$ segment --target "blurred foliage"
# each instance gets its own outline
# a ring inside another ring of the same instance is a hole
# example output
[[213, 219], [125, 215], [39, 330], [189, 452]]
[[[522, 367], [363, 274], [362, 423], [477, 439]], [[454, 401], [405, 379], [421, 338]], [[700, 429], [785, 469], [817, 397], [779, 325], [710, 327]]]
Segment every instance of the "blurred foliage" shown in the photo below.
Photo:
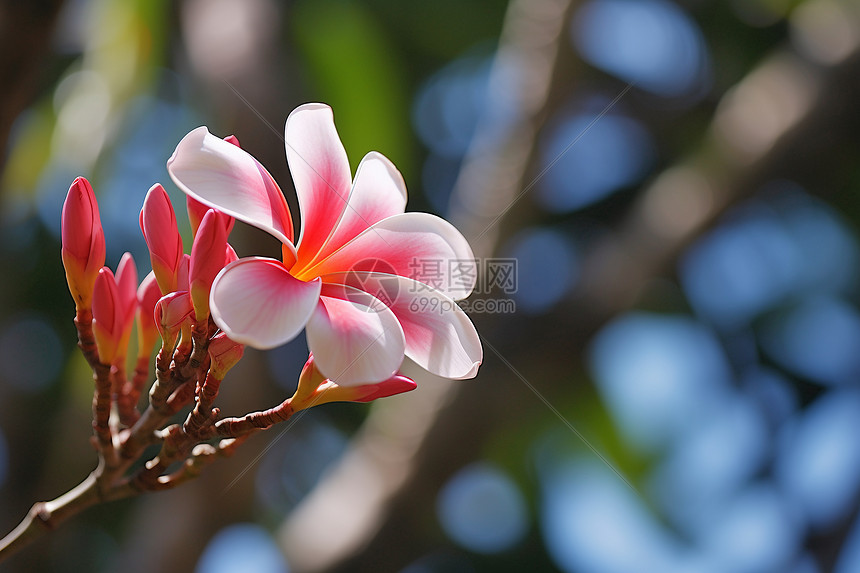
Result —
[[291, 30], [313, 78], [314, 89], [309, 92], [310, 99], [324, 99], [337, 113], [338, 130], [345, 147], [350, 151], [350, 162], [354, 172], [364, 153], [376, 149], [390, 158], [407, 177], [413, 170], [407, 89], [402, 80], [404, 66], [397, 49], [372, 12], [358, 4], [327, 1], [301, 3], [293, 10]]

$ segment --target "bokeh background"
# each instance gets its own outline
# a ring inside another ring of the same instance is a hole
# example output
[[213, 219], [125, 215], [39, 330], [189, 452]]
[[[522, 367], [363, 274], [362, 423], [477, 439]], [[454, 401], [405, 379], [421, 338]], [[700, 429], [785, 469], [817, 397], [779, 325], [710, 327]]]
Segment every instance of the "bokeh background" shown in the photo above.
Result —
[[[202, 478], [177, 490], [93, 508], [0, 566], [0, 572], [343, 572], [804, 573], [860, 571], [860, 243], [860, 4], [855, 0], [308, 0], [183, 0], [5, 0], [0, 3], [0, 297], [0, 528], [11, 531], [34, 501], [54, 498], [84, 479], [97, 459], [89, 446], [91, 378], [75, 347], [73, 312], [59, 257], [59, 212], [69, 184], [76, 175], [87, 175], [97, 191], [112, 267], [128, 249], [146, 272], [147, 256], [136, 218], [148, 187], [162, 181], [183, 215], [182, 198], [167, 176], [164, 163], [183, 134], [203, 123], [222, 136], [232, 133], [274, 174], [297, 215], [281, 135], [286, 114], [305, 101], [329, 102], [353, 167], [372, 148], [389, 156], [405, 174], [411, 209], [446, 215], [470, 239], [478, 257], [517, 260], [517, 289], [496, 288], [486, 275], [469, 305], [485, 346], [485, 362], [476, 381], [450, 382], [419, 375], [420, 390], [373, 405], [333, 404], [251, 439], [234, 458], [215, 463]], [[248, 353], [223, 387], [222, 411], [234, 414], [270, 406], [289, 396], [307, 353], [302, 337], [280, 350]], [[232, 238], [240, 255], [276, 253], [272, 240], [239, 224]]]

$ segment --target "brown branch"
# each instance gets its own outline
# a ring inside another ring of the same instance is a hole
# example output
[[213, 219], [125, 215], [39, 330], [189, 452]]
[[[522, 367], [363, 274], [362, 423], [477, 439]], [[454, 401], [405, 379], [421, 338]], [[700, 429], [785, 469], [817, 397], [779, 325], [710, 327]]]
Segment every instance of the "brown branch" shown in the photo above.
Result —
[[121, 452], [126, 459], [137, 459], [145, 448], [156, 441], [155, 431], [193, 399], [195, 386], [200, 375], [200, 368], [206, 365], [207, 359], [208, 340], [200, 329], [194, 328], [197, 340], [189, 357], [183, 357], [177, 347], [175, 353], [176, 357], [172, 363], [168, 360], [166, 347], [161, 349], [156, 360], [156, 379], [150, 391], [150, 403], [136, 424], [131, 429]]
[[217, 445], [199, 444], [192, 449], [191, 455], [180, 468], [171, 474], [164, 476], [159, 480], [158, 487], [165, 490], [174, 488], [200, 476], [204, 468], [220, 457], [231, 457], [237, 449], [251, 434], [247, 434], [241, 437], [220, 440]]
[[93, 376], [95, 387], [92, 405], [93, 415], [93, 430], [99, 452], [112, 462], [114, 457], [113, 433], [109, 423], [111, 410], [111, 391], [110, 366], [100, 364], [93, 366]]
[[70, 491], [51, 501], [35, 503], [23, 521], [16, 528], [0, 541], [0, 560], [6, 559], [42, 535], [57, 528], [60, 524], [90, 507], [98, 503], [119, 499], [126, 496], [129, 492], [123, 489], [118, 489], [105, 496], [99, 485], [99, 475], [98, 470], [92, 473], [82, 482]]
[[149, 376], [149, 357], [145, 356], [141, 356], [137, 360], [132, 380], [124, 383], [117, 398], [118, 409], [121, 423], [128, 427], [132, 426], [140, 419], [140, 412], [138, 408], [138, 404], [143, 387]]
[[[148, 368], [148, 360], [138, 360], [134, 382], [127, 381], [122, 369], [100, 363], [92, 329], [92, 315], [87, 309], [75, 317], [81, 350], [93, 370], [96, 387], [93, 403], [95, 440], [99, 454], [99, 465], [81, 485], [51, 502], [37, 503], [17, 528], [0, 541], [0, 560], [4, 559], [26, 544], [70, 517], [93, 504], [174, 487], [198, 475], [201, 469], [211, 461], [209, 454], [230, 455], [244, 439], [221, 440], [217, 447], [207, 446], [194, 450], [195, 444], [216, 435], [215, 423], [219, 412], [210, 405], [217, 395], [220, 380], [207, 379], [200, 392], [202, 403], [190, 413], [185, 426], [174, 424], [161, 432], [157, 430], [194, 398], [196, 388], [209, 366], [208, 348], [210, 335], [215, 331], [208, 322], [188, 329], [186, 338], [191, 344], [181, 344], [174, 352], [172, 362], [167, 360], [168, 349], [164, 346], [157, 359], [156, 376], [150, 394], [150, 404], [130, 429], [120, 431], [111, 427], [111, 408], [115, 404], [120, 418], [129, 420], [137, 411], [131, 397], [138, 395]], [[124, 476], [131, 466], [143, 453], [146, 447], [160, 441], [162, 445], [160, 452], [130, 479]], [[183, 470], [167, 476], [162, 475], [172, 464], [188, 457]], [[248, 418], [258, 425], [260, 420], [280, 416], [284, 407], [279, 407], [278, 412]]]
[[214, 425], [219, 413], [218, 409], [213, 409], [212, 405], [217, 396], [221, 381], [212, 376], [210, 372], [206, 377], [202, 385], [198, 386], [196, 394], [197, 401], [194, 408], [189, 414], [183, 426], [184, 431], [189, 435], [198, 437], [201, 440], [211, 437], [211, 433], [207, 436], [211, 427], [214, 431]]
[[[158, 455], [149, 462], [130, 481], [131, 486], [140, 491], [153, 491], [171, 488], [197, 474], [199, 469], [208, 462], [194, 457], [205, 458], [211, 454], [223, 451], [231, 453], [252, 434], [269, 428], [275, 424], [289, 420], [293, 413], [289, 400], [271, 409], [249, 413], [239, 418], [228, 418], [217, 421], [218, 408], [208, 410], [202, 407], [198, 396], [198, 404], [182, 425], [173, 424], [161, 433], [162, 447]], [[197, 448], [198, 455], [194, 454], [195, 444], [216, 436], [223, 437], [217, 449], [210, 450], [207, 444], [200, 444]], [[188, 456], [190, 452], [191, 456], [181, 470], [167, 476], [163, 475], [169, 466]], [[188, 382], [185, 387], [191, 387]]]
[[98, 351], [92, 329], [92, 322], [93, 318], [91, 309], [78, 309], [75, 317], [74, 322], [78, 336], [78, 346], [87, 362], [92, 367], [102, 364], [99, 359]]
[[[162, 440], [162, 447], [158, 455], [147, 463], [129, 482], [131, 486], [140, 491], [154, 491], [171, 488], [199, 474], [200, 470], [211, 461], [209, 454], [220, 453], [224, 447], [230, 452], [241, 442], [236, 440], [222, 440], [217, 449], [201, 442], [210, 439], [219, 433], [216, 423], [219, 413], [212, 405], [217, 396], [221, 381], [206, 373], [210, 361], [207, 353], [210, 337], [216, 331], [208, 321], [193, 324], [191, 332], [193, 349], [187, 361], [174, 370], [170, 381], [165, 388], [180, 384], [164, 403], [164, 413], [176, 414], [196, 396], [196, 403], [183, 424], [173, 424], [160, 433], [148, 434]], [[269, 411], [250, 414], [245, 417], [257, 430], [266, 422], [276, 423], [283, 414], [284, 404]], [[187, 457], [183, 468], [167, 476], [163, 475], [170, 465]], [[242, 428], [242, 422], [230, 420], [221, 426]]]
[[93, 419], [93, 429], [96, 447], [100, 454], [110, 463], [115, 463], [116, 458], [113, 440], [113, 432], [110, 426], [110, 415], [112, 407], [112, 390], [111, 367], [100, 362], [98, 351], [92, 329], [92, 313], [90, 309], [79, 309], [74, 320], [78, 336], [78, 345], [84, 357], [92, 369], [95, 389], [92, 403]]
[[136, 408], [140, 399], [145, 383], [149, 380], [150, 358], [147, 356], [142, 356], [138, 358], [134, 373], [132, 380], [132, 387], [128, 392], [131, 404]]
[[215, 429], [218, 435], [225, 437], [241, 437], [258, 431], [267, 429], [278, 423], [287, 421], [291, 418], [293, 411], [288, 400], [273, 408], [263, 411], [253, 412], [239, 418], [228, 418], [218, 421], [215, 425]]

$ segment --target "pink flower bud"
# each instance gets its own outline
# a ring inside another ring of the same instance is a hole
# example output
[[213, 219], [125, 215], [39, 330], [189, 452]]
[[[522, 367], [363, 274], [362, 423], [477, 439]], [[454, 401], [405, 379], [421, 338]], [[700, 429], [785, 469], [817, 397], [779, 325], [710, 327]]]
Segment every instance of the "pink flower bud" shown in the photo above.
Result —
[[369, 402], [380, 398], [387, 397], [413, 390], [417, 387], [416, 383], [408, 377], [397, 375], [378, 383], [355, 386], [340, 386], [335, 382], [324, 378], [314, 364], [313, 355], [311, 355], [301, 374], [296, 392], [290, 400], [292, 410], [297, 411], [321, 404], [340, 401], [357, 402]]
[[192, 236], [196, 237], [198, 229], [204, 215], [210, 208], [204, 204], [198, 201], [191, 196], [187, 196], [186, 205], [189, 220], [192, 230]]
[[245, 346], [230, 339], [222, 332], [212, 338], [209, 344], [208, 351], [211, 359], [210, 368], [210, 375], [218, 380], [223, 380], [229, 370], [242, 358]]
[[325, 378], [315, 364], [313, 353], [310, 353], [305, 365], [304, 365], [300, 375], [296, 392], [291, 399], [292, 407], [297, 411], [304, 408], [313, 398], [320, 387], [327, 382]]
[[177, 273], [177, 291], [189, 291], [189, 279], [190, 259], [190, 255], [186, 254], [183, 254], [180, 261]]
[[368, 402], [381, 398], [387, 397], [414, 390], [417, 386], [413, 380], [407, 377], [400, 375], [396, 375], [386, 380], [379, 383], [353, 387], [338, 387], [338, 391], [343, 391], [343, 397], [336, 398], [341, 401]]
[[78, 177], [71, 185], [62, 209], [61, 224], [62, 247], [61, 254], [69, 288], [78, 309], [90, 308], [95, 280], [105, 261], [105, 240], [95, 196], [90, 184], [84, 177]]
[[119, 290], [114, 276], [108, 267], [103, 267], [99, 272], [94, 284], [92, 309], [93, 315], [92, 328], [99, 354], [100, 362], [104, 364], [112, 364], [118, 356], [119, 347], [122, 336], [123, 320]]
[[198, 322], [207, 320], [209, 315], [209, 297], [212, 284], [217, 274], [224, 266], [227, 244], [227, 237], [221, 213], [210, 209], [202, 219], [198, 233], [193, 243], [189, 270], [189, 285], [196, 318]]
[[136, 265], [131, 254], [126, 252], [119, 263], [115, 277], [118, 295], [118, 304], [117, 311], [120, 315], [121, 325], [121, 337], [118, 345], [117, 358], [125, 356], [133, 324], [137, 303], [136, 291], [138, 286]]
[[[193, 236], [196, 237], [200, 224], [207, 211], [212, 208], [198, 201], [190, 196], [188, 196], [186, 201], [189, 220], [191, 224]], [[222, 219], [226, 232], [228, 236], [234, 225], [235, 219], [222, 213]]]
[[232, 247], [228, 243], [226, 246], [225, 261], [224, 266], [225, 266], [239, 259], [238, 255]]
[[175, 214], [166, 191], [160, 184], [154, 184], [148, 192], [140, 214], [140, 225], [150, 252], [151, 264], [162, 293], [166, 294], [177, 290], [177, 277], [178, 269], [182, 256], [182, 241], [178, 231]]
[[153, 272], [150, 272], [144, 279], [137, 290], [137, 315], [138, 337], [138, 357], [148, 357], [156, 343], [159, 335], [154, 316], [155, 307], [162, 295]]
[[156, 326], [166, 346], [170, 346], [174, 343], [179, 332], [184, 322], [189, 319], [193, 311], [190, 296], [188, 292], [173, 292], [164, 296], [156, 303], [154, 314], [156, 322]]

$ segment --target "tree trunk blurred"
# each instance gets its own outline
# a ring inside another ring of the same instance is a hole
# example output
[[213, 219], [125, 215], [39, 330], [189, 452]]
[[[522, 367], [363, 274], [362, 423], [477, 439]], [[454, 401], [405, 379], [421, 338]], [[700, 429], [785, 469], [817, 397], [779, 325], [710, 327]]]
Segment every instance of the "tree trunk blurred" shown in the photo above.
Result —
[[41, 64], [49, 49], [58, 14], [63, 4], [63, 0], [0, 0], [0, 84], [3, 88], [0, 92], [0, 169], [4, 165], [7, 157], [10, 132], [16, 118], [33, 100], [38, 91], [42, 68]]
[[[480, 457], [490, 438], [509, 428], [512, 420], [535, 419], [549, 404], [558, 403], [571, 393], [570, 381], [583, 379], [582, 353], [594, 333], [609, 320], [640, 302], [654, 279], [672, 274], [676, 258], [690, 242], [710, 228], [723, 212], [752, 195], [772, 178], [799, 175], [827, 162], [834, 145], [850, 141], [858, 117], [855, 103], [860, 95], [860, 54], [856, 51], [831, 66], [815, 66], [789, 50], [778, 50], [751, 72], [724, 97], [699, 149], [660, 174], [640, 192], [621, 224], [584, 253], [579, 284], [572, 297], [558, 307], [552, 317], [500, 316], [473, 317], [484, 339], [485, 361], [477, 379], [434, 391], [433, 404], [401, 404], [400, 425], [385, 424], [389, 408], [376, 410], [341, 462], [286, 522], [282, 530], [282, 540], [296, 572], [398, 571], [445, 542], [434, 520], [437, 493], [457, 470]], [[468, 158], [463, 173], [479, 173], [460, 189], [471, 196], [456, 196], [461, 211], [471, 208], [457, 223], [471, 241], [479, 239], [477, 252], [488, 257], [497, 240], [488, 240], [485, 230], [511, 203], [494, 204], [498, 188], [509, 189], [506, 201], [514, 201], [528, 186], [526, 160], [516, 178], [497, 180], [495, 176], [512, 176], [504, 143], [495, 147], [498, 154]], [[394, 458], [401, 478], [389, 481], [386, 492], [374, 492], [376, 507], [362, 510], [368, 518], [362, 531], [349, 539], [349, 547], [339, 536], [345, 513], [354, 509], [344, 505], [341, 515], [327, 514], [325, 501], [350, 499], [348, 491], [377, 465], [379, 474]], [[331, 553], [322, 556], [301, 545], [304, 530], [330, 532], [325, 541]], [[501, 235], [506, 236], [537, 217], [527, 205], [518, 205], [514, 219], [506, 218]], [[753, 105], [762, 101], [781, 110], [778, 121], [765, 125]], [[547, 109], [538, 105], [527, 114], [533, 122], [547, 116], [563, 98], [547, 93]], [[533, 123], [525, 122], [523, 131], [511, 132], [511, 146], [534, 143]], [[560, 57], [553, 80], [554, 90], [571, 90], [569, 78], [559, 78], [558, 71], [568, 69]], [[752, 131], [762, 139], [753, 151], [744, 135]], [[532, 156], [530, 147], [515, 156], [521, 159]], [[375, 425], [386, 426], [387, 432], [374, 429]]]

